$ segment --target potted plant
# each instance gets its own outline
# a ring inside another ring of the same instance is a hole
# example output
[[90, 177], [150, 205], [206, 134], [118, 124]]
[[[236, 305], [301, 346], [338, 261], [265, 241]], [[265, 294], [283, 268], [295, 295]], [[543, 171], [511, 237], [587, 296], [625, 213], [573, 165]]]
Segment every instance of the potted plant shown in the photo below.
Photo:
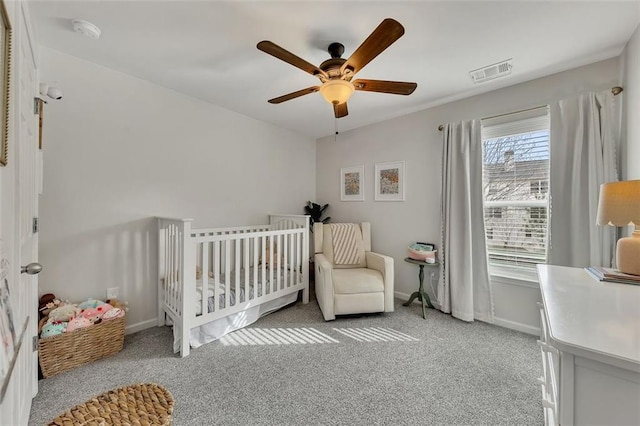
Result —
[[[310, 229], [313, 233], [313, 227], [314, 223], [319, 222], [326, 223], [332, 218], [328, 217], [323, 219], [322, 216], [327, 208], [329, 207], [329, 204], [322, 205], [308, 201], [304, 208], [306, 214], [310, 215]], [[310, 290], [312, 295], [315, 294], [315, 286], [314, 279], [315, 273], [314, 268], [315, 268], [313, 255], [311, 254], [309, 264], [309, 270]], [[313, 250], [310, 252], [313, 253]]]
[[326, 223], [332, 218], [328, 217], [322, 219], [322, 214], [323, 216], [325, 210], [328, 208], [329, 204], [321, 205], [308, 201], [304, 208], [306, 214], [310, 215], [310, 222], [311, 232], [313, 232], [313, 227], [314, 223], [319, 222]]

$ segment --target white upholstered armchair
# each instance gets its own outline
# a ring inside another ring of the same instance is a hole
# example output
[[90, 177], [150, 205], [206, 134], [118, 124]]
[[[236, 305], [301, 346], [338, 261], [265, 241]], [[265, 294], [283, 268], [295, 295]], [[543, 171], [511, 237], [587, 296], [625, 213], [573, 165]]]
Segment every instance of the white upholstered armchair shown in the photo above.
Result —
[[314, 224], [315, 262], [315, 290], [317, 299], [325, 320], [334, 320], [337, 315], [380, 312], [394, 312], [394, 263], [391, 257], [371, 252], [370, 222], [359, 224]]

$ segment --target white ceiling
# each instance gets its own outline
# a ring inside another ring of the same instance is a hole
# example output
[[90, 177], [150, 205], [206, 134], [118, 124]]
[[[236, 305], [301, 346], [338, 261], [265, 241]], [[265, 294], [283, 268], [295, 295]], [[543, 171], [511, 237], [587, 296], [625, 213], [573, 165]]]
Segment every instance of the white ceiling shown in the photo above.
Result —
[[[255, 45], [262, 40], [269, 40], [316, 65], [329, 58], [326, 48], [333, 41], [344, 43], [346, 59], [385, 17], [393, 17], [405, 26], [405, 35], [357, 74], [359, 78], [418, 82], [418, 88], [410, 97], [357, 91], [349, 101], [349, 116], [338, 120], [338, 129], [344, 131], [433, 106], [619, 55], [640, 21], [640, 1], [582, 1], [560, 2], [507, 1], [497, 2], [475, 1], [385, 1], [151, 1], [88, 1], [30, 0], [29, 4], [38, 41], [43, 45], [138, 77], [263, 121], [314, 137], [333, 134], [335, 126], [332, 107], [317, 92], [277, 105], [267, 104], [268, 99], [317, 84], [316, 78], [258, 50]], [[468, 71], [510, 58], [514, 59], [512, 76], [476, 85], [471, 82]], [[100, 40], [93, 40], [71, 31], [72, 18], [86, 19], [102, 29]]]

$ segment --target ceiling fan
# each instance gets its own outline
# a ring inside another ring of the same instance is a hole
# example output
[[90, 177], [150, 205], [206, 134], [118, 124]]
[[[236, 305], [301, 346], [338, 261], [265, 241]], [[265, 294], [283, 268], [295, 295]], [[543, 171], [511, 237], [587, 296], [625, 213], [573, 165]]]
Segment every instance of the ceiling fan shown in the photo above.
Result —
[[269, 103], [278, 104], [311, 93], [320, 92], [328, 103], [333, 105], [335, 117], [340, 118], [348, 115], [347, 101], [354, 91], [367, 91], [391, 94], [410, 95], [417, 87], [417, 83], [377, 80], [359, 79], [352, 81], [353, 76], [404, 34], [404, 27], [394, 19], [388, 18], [383, 20], [369, 36], [354, 52], [348, 59], [340, 58], [344, 52], [344, 46], [339, 43], [333, 43], [329, 45], [328, 50], [331, 58], [323, 62], [317, 67], [301, 58], [270, 41], [262, 41], [257, 44], [258, 49], [319, 78], [323, 85], [310, 87], [268, 100]]

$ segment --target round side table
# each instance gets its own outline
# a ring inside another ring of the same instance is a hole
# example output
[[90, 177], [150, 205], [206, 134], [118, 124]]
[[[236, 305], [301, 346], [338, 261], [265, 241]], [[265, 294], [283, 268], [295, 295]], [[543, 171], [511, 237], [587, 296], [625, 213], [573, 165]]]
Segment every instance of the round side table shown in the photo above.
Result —
[[425, 292], [423, 287], [424, 275], [424, 266], [433, 267], [437, 267], [440, 265], [437, 263], [428, 263], [423, 261], [412, 259], [407, 256], [404, 260], [409, 263], [415, 264], [419, 266], [419, 287], [418, 291], [412, 293], [408, 301], [403, 304], [403, 306], [409, 306], [417, 298], [422, 304], [422, 308], [423, 318], [426, 319], [426, 312], [427, 307], [434, 308], [427, 293]]

